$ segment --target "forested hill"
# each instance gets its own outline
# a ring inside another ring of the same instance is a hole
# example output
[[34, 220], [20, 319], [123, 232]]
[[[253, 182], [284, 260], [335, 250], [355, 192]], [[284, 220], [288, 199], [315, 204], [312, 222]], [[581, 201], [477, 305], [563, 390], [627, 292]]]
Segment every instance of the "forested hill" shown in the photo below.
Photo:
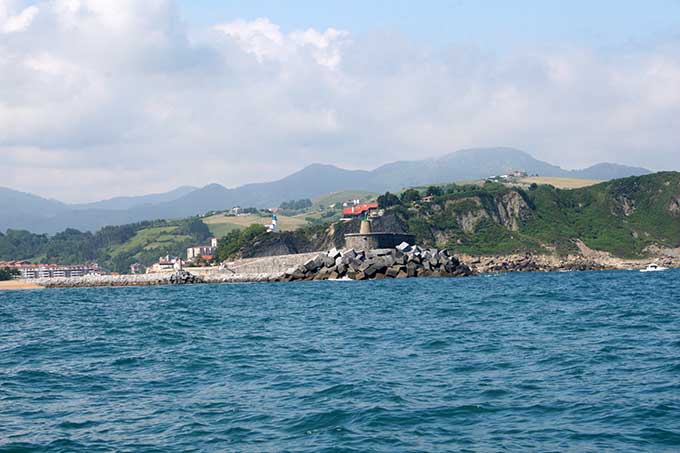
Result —
[[615, 180], [584, 188], [572, 190], [561, 190], [547, 185], [533, 186], [526, 190], [488, 183], [484, 187], [451, 185], [431, 203], [418, 202], [404, 203], [392, 207], [388, 210], [400, 219], [406, 230], [415, 234], [423, 242], [445, 245], [455, 250], [476, 254], [527, 251], [546, 253], [569, 253], [577, 251], [577, 241], [582, 241], [586, 246], [622, 257], [643, 256], [657, 247], [666, 248], [680, 247], [680, 172], [663, 172], [650, 175]]
[[188, 247], [205, 243], [211, 236], [209, 229], [200, 219], [192, 218], [176, 221], [152, 221], [120, 226], [105, 227], [95, 233], [83, 232], [73, 229], [68, 229], [53, 236], [42, 234], [35, 234], [21, 230], [9, 230], [4, 234], [0, 232], [0, 260], [28, 260], [39, 263], [78, 264], [92, 262], [96, 262], [106, 269], [121, 272], [128, 272], [130, 264], [137, 263], [149, 265], [157, 261], [159, 257], [167, 255], [184, 256]]

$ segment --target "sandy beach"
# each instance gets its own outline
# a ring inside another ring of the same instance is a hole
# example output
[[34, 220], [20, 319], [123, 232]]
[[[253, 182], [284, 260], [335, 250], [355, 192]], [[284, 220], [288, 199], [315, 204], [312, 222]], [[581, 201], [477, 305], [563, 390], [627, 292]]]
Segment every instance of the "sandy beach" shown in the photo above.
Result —
[[10, 281], [4, 281], [0, 282], [0, 291], [7, 290], [22, 290], [39, 289], [43, 289], [43, 287], [33, 284], [24, 280], [12, 280]]

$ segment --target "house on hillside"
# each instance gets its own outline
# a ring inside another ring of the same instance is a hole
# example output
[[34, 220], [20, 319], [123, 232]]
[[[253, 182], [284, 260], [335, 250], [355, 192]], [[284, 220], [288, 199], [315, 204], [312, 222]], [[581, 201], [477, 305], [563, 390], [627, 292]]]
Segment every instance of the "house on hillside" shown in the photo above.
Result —
[[343, 209], [343, 219], [352, 219], [367, 214], [371, 211], [379, 208], [379, 205], [376, 203], [365, 203], [347, 207]]
[[146, 272], [147, 274], [154, 273], [160, 273], [173, 272], [177, 270], [180, 270], [184, 267], [185, 263], [181, 258], [177, 257], [172, 257], [168, 255], [164, 257], [160, 257], [158, 262], [147, 268]]

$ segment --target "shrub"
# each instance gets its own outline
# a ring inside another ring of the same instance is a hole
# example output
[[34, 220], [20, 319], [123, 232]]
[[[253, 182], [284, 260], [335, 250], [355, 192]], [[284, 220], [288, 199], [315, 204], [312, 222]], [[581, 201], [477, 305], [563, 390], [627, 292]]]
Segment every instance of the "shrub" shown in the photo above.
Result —
[[378, 197], [377, 201], [380, 208], [386, 208], [400, 205], [401, 203], [400, 198], [390, 192], [386, 192], [385, 194]]
[[418, 190], [414, 189], [409, 189], [405, 191], [404, 191], [401, 196], [401, 202], [406, 204], [407, 203], [411, 203], [419, 201], [421, 198], [420, 192]]
[[10, 268], [3, 268], [5, 269], [0, 269], [0, 281], [8, 281], [20, 276], [20, 272], [16, 269]]

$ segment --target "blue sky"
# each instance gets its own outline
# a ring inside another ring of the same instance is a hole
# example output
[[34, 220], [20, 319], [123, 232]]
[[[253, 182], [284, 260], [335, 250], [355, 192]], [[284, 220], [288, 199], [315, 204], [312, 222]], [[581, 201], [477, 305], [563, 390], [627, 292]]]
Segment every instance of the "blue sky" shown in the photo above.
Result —
[[489, 49], [501, 49], [507, 46], [546, 45], [584, 45], [602, 47], [636, 44], [680, 34], [680, 0], [513, 0], [448, 0], [413, 1], [403, 0], [354, 0], [332, 1], [297, 0], [179, 0], [183, 15], [192, 26], [202, 26], [237, 18], [250, 20], [260, 17], [266, 17], [286, 31], [298, 29], [335, 27], [356, 33], [368, 33], [378, 30], [398, 31], [431, 45], [443, 46], [460, 43], [472, 44]]

